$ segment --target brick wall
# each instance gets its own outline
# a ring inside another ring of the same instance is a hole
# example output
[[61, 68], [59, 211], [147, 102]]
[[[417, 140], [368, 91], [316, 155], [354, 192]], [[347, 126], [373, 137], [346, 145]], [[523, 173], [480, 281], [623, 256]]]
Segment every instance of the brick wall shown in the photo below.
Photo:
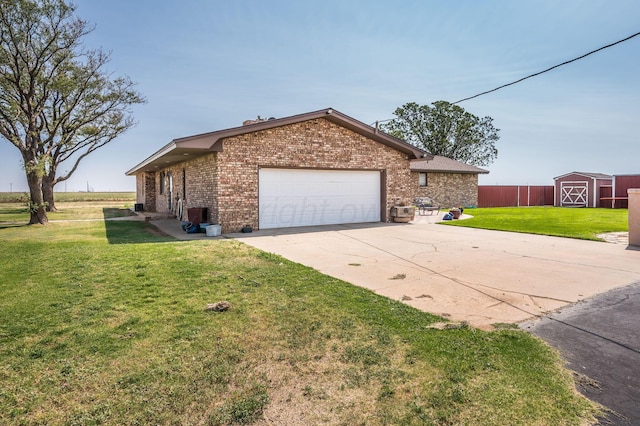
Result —
[[[185, 170], [186, 186], [185, 212], [188, 207], [207, 207], [209, 212], [208, 222], [221, 224], [223, 233], [237, 232], [244, 226], [248, 225], [258, 230], [258, 172], [260, 167], [277, 167], [376, 170], [383, 171], [383, 221], [390, 221], [389, 209], [398, 202], [410, 202], [415, 195], [415, 186], [412, 181], [407, 155], [324, 119], [316, 119], [303, 122], [228, 138], [223, 141], [222, 152], [207, 154], [163, 170], [165, 174], [173, 172], [173, 199], [182, 194], [182, 170]], [[156, 205], [157, 211], [168, 211], [168, 188], [165, 184], [165, 194], [157, 196]], [[160, 190], [160, 173], [155, 176], [156, 194]]]
[[427, 173], [427, 187], [420, 187], [418, 184], [418, 172], [412, 172], [412, 180], [414, 187], [414, 192], [416, 197], [430, 197], [443, 208], [450, 208], [456, 206], [478, 206], [478, 174], [442, 173], [431, 172]]
[[340, 169], [385, 170], [386, 181], [383, 198], [384, 213], [381, 218], [384, 222], [389, 220], [389, 210], [396, 200], [408, 202], [413, 196], [407, 155], [399, 152], [391, 148], [323, 119], [316, 119], [281, 127], [224, 139], [222, 152], [218, 153], [219, 179], [219, 216], [224, 232], [234, 232], [246, 225], [258, 229], [258, 171], [260, 167], [286, 167]]
[[[216, 153], [209, 153], [164, 169], [155, 173], [156, 199], [155, 203], [157, 211], [178, 215], [178, 202], [182, 199], [183, 207], [183, 214], [180, 220], [187, 220], [187, 209], [194, 207], [206, 207], [208, 211], [207, 222], [212, 223], [218, 223], [217, 200], [215, 196], [217, 185], [217, 168]], [[161, 186], [160, 179], [164, 179], [164, 194], [159, 193]], [[169, 175], [172, 176], [172, 187], [169, 186]], [[171, 208], [169, 208], [169, 200], [171, 196]]]
[[193, 207], [206, 207], [208, 210], [207, 222], [215, 224], [220, 223], [218, 212], [218, 204], [216, 195], [218, 188], [218, 166], [217, 157], [218, 153], [211, 153], [187, 162], [180, 164], [180, 189], [182, 192], [182, 170], [184, 167], [185, 173], [186, 188], [185, 209], [185, 218], [187, 209]]

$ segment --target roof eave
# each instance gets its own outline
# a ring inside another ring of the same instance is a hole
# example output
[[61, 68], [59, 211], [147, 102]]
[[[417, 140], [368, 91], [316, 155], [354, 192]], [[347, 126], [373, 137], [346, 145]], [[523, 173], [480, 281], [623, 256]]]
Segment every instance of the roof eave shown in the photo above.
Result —
[[146, 167], [163, 156], [175, 150], [176, 146], [174, 142], [170, 142], [170, 143], [166, 145], [155, 153], [143, 161], [126, 172], [125, 171], [125, 175], [130, 176], [137, 174], [137, 172]]
[[450, 170], [444, 169], [440, 170], [430, 169], [416, 168], [412, 168], [411, 171], [414, 172], [438, 173], [444, 173], [467, 174], [487, 174], [491, 173], [487, 170], [482, 169], [480, 170], [475, 171], [467, 170]]

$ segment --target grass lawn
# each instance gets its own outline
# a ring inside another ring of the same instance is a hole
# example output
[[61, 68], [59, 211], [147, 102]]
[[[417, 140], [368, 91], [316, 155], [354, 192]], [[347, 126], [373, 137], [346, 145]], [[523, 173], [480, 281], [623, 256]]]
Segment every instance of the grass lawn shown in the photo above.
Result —
[[[55, 202], [59, 211], [53, 212], [48, 212], [47, 216], [50, 221], [73, 220], [83, 220], [104, 219], [135, 215], [131, 210], [133, 202], [128, 203], [124, 202], [120, 204], [114, 201], [75, 201], [73, 202]], [[28, 223], [30, 218], [29, 212], [26, 206], [22, 203], [2, 203], [0, 206], [0, 227], [11, 225], [19, 225]]]
[[[552, 349], [520, 330], [483, 331], [467, 328], [436, 330], [428, 327], [441, 319], [233, 240], [176, 241], [159, 234], [145, 222], [99, 221], [53, 222], [46, 226], [0, 226], [0, 345], [0, 424], [6, 425], [243, 424], [312, 424], [387, 425], [464, 424], [581, 425], [593, 419], [596, 410], [593, 404], [575, 392], [573, 378]], [[232, 307], [226, 312], [206, 312], [207, 303], [229, 301]]]
[[621, 231], [628, 231], [628, 211], [623, 209], [583, 208], [538, 207], [510, 207], [506, 208], [480, 208], [468, 209], [463, 212], [475, 217], [461, 221], [442, 222], [448, 225], [546, 235], [592, 240], [600, 240], [596, 235], [601, 233]]

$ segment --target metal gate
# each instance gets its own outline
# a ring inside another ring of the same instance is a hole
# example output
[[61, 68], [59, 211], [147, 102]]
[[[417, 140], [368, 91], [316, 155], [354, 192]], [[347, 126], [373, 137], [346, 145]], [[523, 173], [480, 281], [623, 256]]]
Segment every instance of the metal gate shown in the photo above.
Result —
[[575, 207], [580, 206], [587, 207], [588, 203], [588, 182], [561, 182], [561, 206], [571, 206]]

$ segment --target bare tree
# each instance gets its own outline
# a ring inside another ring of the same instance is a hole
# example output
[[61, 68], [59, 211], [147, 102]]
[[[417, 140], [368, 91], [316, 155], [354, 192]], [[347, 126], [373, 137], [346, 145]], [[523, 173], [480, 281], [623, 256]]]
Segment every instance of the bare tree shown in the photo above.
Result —
[[[145, 102], [142, 96], [134, 90], [134, 85], [127, 76], [114, 78], [104, 69], [109, 60], [109, 55], [100, 50], [87, 50], [82, 44], [82, 38], [93, 30], [87, 22], [75, 17], [75, 6], [66, 4], [63, 0], [0, 0], [0, 135], [21, 151], [30, 194], [31, 224], [47, 222], [46, 207], [55, 208], [53, 185], [70, 178], [82, 159], [132, 127], [134, 123], [130, 109], [132, 105]], [[70, 165], [64, 175], [57, 176], [58, 167], [66, 160]]]

